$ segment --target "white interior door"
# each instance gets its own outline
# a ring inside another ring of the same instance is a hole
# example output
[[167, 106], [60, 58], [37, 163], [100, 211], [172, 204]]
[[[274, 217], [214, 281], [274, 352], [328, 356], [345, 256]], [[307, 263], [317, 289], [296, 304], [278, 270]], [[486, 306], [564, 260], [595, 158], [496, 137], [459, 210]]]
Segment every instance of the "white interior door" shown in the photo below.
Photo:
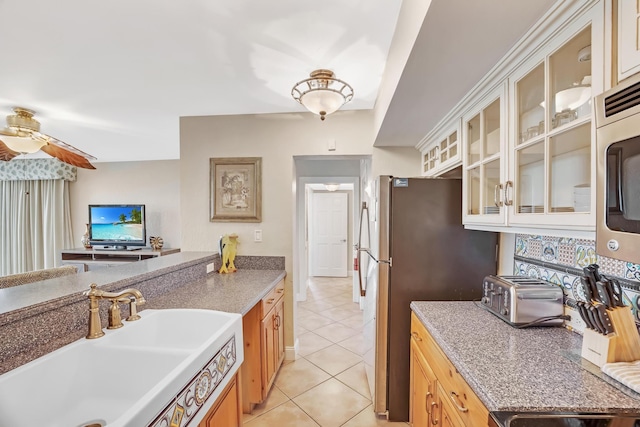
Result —
[[310, 248], [311, 262], [311, 276], [347, 277], [347, 243], [348, 221], [348, 193], [332, 193], [313, 193], [312, 200]]

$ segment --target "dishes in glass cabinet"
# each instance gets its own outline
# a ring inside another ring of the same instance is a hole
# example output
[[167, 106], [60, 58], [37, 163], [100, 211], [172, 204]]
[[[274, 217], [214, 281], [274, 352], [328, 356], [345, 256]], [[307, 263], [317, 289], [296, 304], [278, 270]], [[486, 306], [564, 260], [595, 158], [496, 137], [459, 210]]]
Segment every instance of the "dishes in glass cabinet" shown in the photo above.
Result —
[[540, 205], [520, 205], [522, 206], [518, 206], [518, 212], [521, 213], [544, 213], [544, 206]]
[[500, 212], [500, 208], [495, 206], [485, 206], [484, 209], [484, 214], [499, 214]]

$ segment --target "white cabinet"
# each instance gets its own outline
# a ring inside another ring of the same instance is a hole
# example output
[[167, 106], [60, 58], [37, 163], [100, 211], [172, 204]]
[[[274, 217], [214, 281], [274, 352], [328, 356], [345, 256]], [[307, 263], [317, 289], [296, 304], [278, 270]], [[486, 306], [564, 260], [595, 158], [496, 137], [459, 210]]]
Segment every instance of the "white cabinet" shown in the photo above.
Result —
[[501, 85], [499, 89], [487, 95], [483, 102], [463, 118], [463, 131], [464, 150], [463, 170], [463, 223], [505, 224], [504, 191], [506, 191], [504, 155], [506, 151], [506, 130], [505, 85]]
[[604, 21], [602, 4], [597, 4], [572, 22], [557, 30], [554, 36], [531, 52], [506, 75], [505, 86], [489, 94], [463, 117], [464, 178], [463, 223], [470, 228], [488, 229], [492, 226], [519, 228], [539, 228], [565, 230], [590, 231], [595, 230], [595, 127], [592, 110], [592, 96], [603, 91], [604, 73]]
[[617, 54], [618, 64], [618, 79], [622, 80], [640, 71], [640, 1], [636, 0], [617, 0], [618, 12], [618, 50]]
[[445, 131], [439, 134], [435, 137], [429, 139], [418, 145], [418, 149], [420, 149], [422, 154], [422, 176], [437, 176], [454, 168], [461, 164], [461, 156], [459, 120], [456, 120], [453, 126], [448, 127]]

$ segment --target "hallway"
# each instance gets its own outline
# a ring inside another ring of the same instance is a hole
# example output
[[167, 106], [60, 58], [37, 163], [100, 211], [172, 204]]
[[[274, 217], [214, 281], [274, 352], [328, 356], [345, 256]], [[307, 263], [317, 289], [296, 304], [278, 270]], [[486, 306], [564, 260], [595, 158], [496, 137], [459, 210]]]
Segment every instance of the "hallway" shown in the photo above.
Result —
[[289, 362], [285, 361], [265, 402], [254, 409], [253, 414], [244, 414], [244, 425], [249, 427], [354, 427], [406, 426], [406, 423], [391, 423], [375, 417], [372, 410], [370, 396], [361, 355], [362, 349], [362, 314], [357, 304], [352, 302], [352, 278], [313, 277], [307, 292], [307, 301], [298, 303], [296, 326], [299, 343], [299, 359]]

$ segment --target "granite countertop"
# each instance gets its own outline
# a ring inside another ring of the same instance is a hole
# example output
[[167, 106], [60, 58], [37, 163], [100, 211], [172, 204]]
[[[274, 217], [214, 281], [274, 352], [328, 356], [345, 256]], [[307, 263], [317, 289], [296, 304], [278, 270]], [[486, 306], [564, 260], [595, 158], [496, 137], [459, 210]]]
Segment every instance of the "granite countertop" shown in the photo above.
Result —
[[206, 309], [245, 314], [267, 294], [286, 274], [284, 270], [240, 270], [230, 274], [209, 273], [205, 279], [200, 279], [191, 283], [172, 290], [168, 293], [157, 297], [145, 304], [141, 309], [189, 308]]
[[155, 277], [178, 268], [183, 268], [206, 260], [213, 263], [214, 254], [209, 252], [180, 252], [174, 254], [120, 265], [116, 267], [106, 268], [76, 274], [8, 288], [0, 289], [0, 324], [2, 315], [27, 307], [48, 304], [52, 301], [86, 291], [91, 283], [95, 283], [100, 286], [109, 285], [103, 289], [120, 288], [133, 285], [142, 280]]
[[472, 302], [457, 302], [413, 302], [410, 307], [427, 329], [456, 368], [490, 411], [541, 412], [551, 411], [584, 412], [618, 412], [623, 413], [640, 412], [640, 396], [600, 373], [598, 367], [580, 358], [582, 336], [563, 328], [539, 328], [516, 329]]

